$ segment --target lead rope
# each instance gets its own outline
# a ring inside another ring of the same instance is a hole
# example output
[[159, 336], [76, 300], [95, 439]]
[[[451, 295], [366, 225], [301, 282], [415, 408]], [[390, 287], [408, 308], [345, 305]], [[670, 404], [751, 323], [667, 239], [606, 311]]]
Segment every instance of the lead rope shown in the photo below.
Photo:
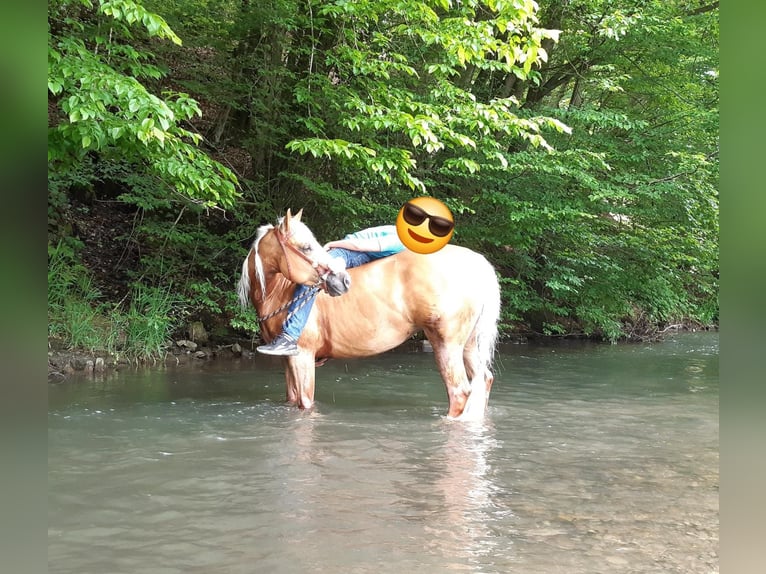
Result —
[[272, 312], [263, 317], [259, 317], [259, 322], [263, 327], [263, 323], [269, 319], [279, 314], [287, 309], [295, 302], [301, 301], [301, 303], [285, 317], [284, 321], [288, 320], [304, 306], [306, 305], [310, 297], [313, 297], [320, 289], [321, 280], [312, 286], [296, 299], [292, 299]]

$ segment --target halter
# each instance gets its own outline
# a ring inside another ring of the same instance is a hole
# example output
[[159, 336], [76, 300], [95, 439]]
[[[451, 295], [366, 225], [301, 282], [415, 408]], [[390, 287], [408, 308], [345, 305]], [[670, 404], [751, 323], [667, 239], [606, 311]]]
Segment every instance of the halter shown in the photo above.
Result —
[[292, 235], [286, 236], [280, 227], [275, 227], [274, 232], [283, 251], [287, 267], [287, 279], [292, 283], [297, 283], [293, 279], [290, 264], [290, 258], [287, 252], [287, 248], [299, 256], [305, 261], [309, 263], [317, 275], [317, 280], [312, 287], [316, 287], [325, 284], [325, 280], [330, 271], [328, 267], [320, 264], [316, 261], [310, 258], [294, 246], [289, 240]]

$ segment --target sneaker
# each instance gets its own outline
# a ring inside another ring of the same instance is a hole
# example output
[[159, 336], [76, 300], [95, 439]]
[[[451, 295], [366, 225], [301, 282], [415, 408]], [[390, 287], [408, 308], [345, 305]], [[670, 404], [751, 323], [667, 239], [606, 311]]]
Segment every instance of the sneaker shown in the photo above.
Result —
[[269, 355], [290, 356], [298, 354], [298, 349], [296, 341], [286, 334], [279, 334], [271, 343], [259, 346], [256, 349], [258, 352]]

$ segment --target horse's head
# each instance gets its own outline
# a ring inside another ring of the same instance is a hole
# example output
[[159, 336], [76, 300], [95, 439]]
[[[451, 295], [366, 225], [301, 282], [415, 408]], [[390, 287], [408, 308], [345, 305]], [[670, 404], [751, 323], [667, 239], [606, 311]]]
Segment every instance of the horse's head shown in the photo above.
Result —
[[310, 286], [321, 284], [331, 296], [341, 295], [347, 292], [350, 286], [350, 277], [345, 270], [342, 260], [332, 260], [329, 254], [318, 242], [309, 228], [301, 221], [302, 209], [293, 216], [289, 208], [285, 217], [280, 219], [273, 232], [281, 249], [272, 249], [271, 256], [276, 259], [275, 264], [282, 274], [291, 282]]

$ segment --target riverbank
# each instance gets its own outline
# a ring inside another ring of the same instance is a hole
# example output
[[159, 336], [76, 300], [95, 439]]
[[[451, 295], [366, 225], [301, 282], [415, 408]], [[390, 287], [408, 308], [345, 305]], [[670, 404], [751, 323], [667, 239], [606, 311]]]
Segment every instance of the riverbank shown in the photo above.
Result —
[[209, 344], [201, 345], [186, 339], [179, 339], [167, 343], [164, 354], [159, 357], [144, 359], [133, 359], [104, 350], [67, 349], [60, 347], [60, 342], [49, 338], [48, 351], [48, 383], [63, 382], [73, 375], [94, 375], [116, 370], [143, 367], [149, 368], [168, 365], [181, 366], [213, 360], [228, 360], [253, 357], [255, 343], [248, 339], [222, 344]]
[[[185, 339], [168, 342], [164, 356], [151, 359], [131, 359], [104, 350], [56, 349], [58, 342], [49, 339], [48, 362], [48, 383], [63, 382], [74, 376], [79, 377], [86, 377], [102, 375], [109, 372], [125, 369], [155, 368], [167, 366], [180, 367], [195, 367], [211, 361], [228, 361], [254, 358], [257, 354], [255, 348], [261, 341], [245, 339], [225, 343], [200, 345]], [[412, 338], [395, 349], [411, 352], [431, 352], [430, 344], [426, 341], [419, 341]], [[519, 343], [526, 342], [522, 337], [514, 342]]]
[[[255, 348], [260, 342], [256, 340], [243, 338], [200, 344], [190, 340], [180, 338], [166, 343], [164, 355], [155, 358], [133, 359], [105, 350], [68, 349], [62, 342], [54, 338], [48, 338], [48, 383], [61, 383], [73, 376], [91, 376], [122, 369], [149, 368], [167, 366], [195, 366], [211, 361], [222, 361], [253, 358], [256, 354]], [[604, 341], [582, 337], [570, 337], [532, 336], [519, 334], [504, 339], [501, 344], [561, 344], [567, 341], [587, 341], [598, 343]], [[718, 327], [687, 323], [671, 325], [649, 339], [627, 341], [623, 343], [655, 342], [661, 340], [666, 336], [682, 332], [718, 331]], [[411, 352], [418, 351], [430, 352], [430, 344], [426, 341], [411, 339], [397, 347]]]

